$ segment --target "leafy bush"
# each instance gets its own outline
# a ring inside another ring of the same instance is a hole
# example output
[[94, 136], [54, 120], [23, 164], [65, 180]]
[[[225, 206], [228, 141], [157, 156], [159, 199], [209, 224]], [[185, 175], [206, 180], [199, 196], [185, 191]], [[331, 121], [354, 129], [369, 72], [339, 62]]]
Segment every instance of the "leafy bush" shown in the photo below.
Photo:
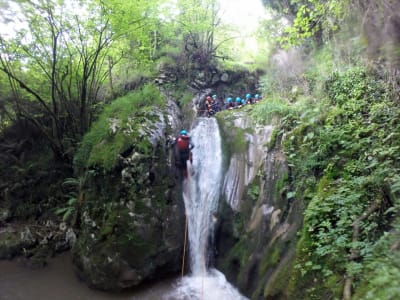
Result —
[[265, 99], [256, 105], [255, 105], [253, 110], [251, 111], [251, 115], [254, 120], [258, 123], [264, 124], [271, 123], [274, 117], [281, 117], [289, 114], [295, 111], [294, 107], [291, 107], [288, 103], [283, 100], [278, 99], [274, 98]]
[[[357, 283], [365, 271], [365, 263], [374, 257], [375, 246], [385, 231], [389, 228], [394, 204], [398, 202], [400, 158], [399, 120], [400, 110], [391, 97], [385, 84], [376, 76], [360, 68], [352, 68], [342, 73], [334, 72], [325, 85], [325, 90], [328, 96], [325, 109], [320, 109], [317, 114], [310, 112], [310, 108], [301, 115], [291, 114], [281, 120], [282, 126], [288, 133], [284, 141], [284, 146], [292, 172], [292, 176], [296, 194], [301, 197], [307, 207], [301, 241], [298, 246], [295, 272], [296, 276], [292, 277], [292, 291], [304, 290], [304, 298], [322, 297], [322, 292], [330, 290], [333, 294], [340, 293], [342, 289], [336, 290], [327, 284], [336, 284], [333, 279], [351, 275]], [[313, 278], [325, 278], [321, 288], [321, 283], [313, 283]]]

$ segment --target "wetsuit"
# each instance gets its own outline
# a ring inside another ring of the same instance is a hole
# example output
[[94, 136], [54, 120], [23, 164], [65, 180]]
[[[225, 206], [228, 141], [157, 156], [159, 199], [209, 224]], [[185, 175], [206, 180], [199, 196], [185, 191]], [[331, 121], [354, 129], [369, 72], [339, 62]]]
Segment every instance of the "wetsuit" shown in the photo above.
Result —
[[176, 144], [176, 148], [178, 152], [178, 156], [176, 160], [176, 164], [178, 168], [183, 170], [186, 171], [187, 167], [187, 160], [188, 160], [192, 161], [191, 152], [190, 150], [194, 148], [194, 146], [192, 142], [190, 137], [186, 135], [180, 135], [180, 136], [176, 138], [175, 142]]

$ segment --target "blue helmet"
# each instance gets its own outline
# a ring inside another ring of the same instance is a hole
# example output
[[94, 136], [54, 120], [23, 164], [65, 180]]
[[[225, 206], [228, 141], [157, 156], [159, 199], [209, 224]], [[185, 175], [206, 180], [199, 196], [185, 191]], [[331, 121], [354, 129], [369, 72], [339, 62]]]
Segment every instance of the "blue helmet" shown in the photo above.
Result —
[[232, 100], [232, 97], [228, 97], [227, 100], [228, 103], [232, 102], [233, 98]]
[[188, 134], [186, 130], [182, 129], [180, 132], [180, 135], [187, 135]]
[[250, 99], [251, 97], [251, 95], [250, 94], [246, 94], [246, 99]]
[[237, 97], [236, 100], [236, 102], [241, 102], [241, 98], [239, 97]]
[[255, 96], [255, 99], [259, 99], [259, 95], [257, 93]]

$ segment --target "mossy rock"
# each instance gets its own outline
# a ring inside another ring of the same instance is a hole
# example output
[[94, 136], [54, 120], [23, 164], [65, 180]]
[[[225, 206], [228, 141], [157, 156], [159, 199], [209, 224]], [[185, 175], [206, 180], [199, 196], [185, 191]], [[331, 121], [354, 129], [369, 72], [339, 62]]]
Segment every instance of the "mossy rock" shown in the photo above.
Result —
[[24, 248], [28, 249], [32, 247], [38, 242], [28, 227], [26, 227], [19, 230], [5, 231], [0, 234], [0, 259], [10, 259], [17, 255], [21, 254]]
[[[180, 268], [180, 257], [183, 244], [184, 222], [184, 208], [178, 180], [170, 175], [174, 173], [170, 164], [172, 153], [166, 147], [168, 134], [176, 129], [170, 127], [168, 120], [178, 116], [169, 116], [163, 105], [136, 106], [134, 111], [126, 112], [125, 105], [133, 105], [129, 97], [118, 100], [111, 108], [105, 110], [99, 122], [103, 122], [111, 117], [115, 119], [123, 120], [116, 125], [115, 133], [103, 132], [95, 125], [84, 140], [76, 160], [77, 173], [83, 166], [86, 170], [82, 175], [84, 182], [82, 190], [83, 198], [80, 218], [81, 230], [77, 242], [73, 248], [73, 260], [79, 274], [89, 285], [106, 290], [117, 290], [138, 285], [144, 281], [178, 273]], [[116, 137], [121, 141], [116, 144]]]

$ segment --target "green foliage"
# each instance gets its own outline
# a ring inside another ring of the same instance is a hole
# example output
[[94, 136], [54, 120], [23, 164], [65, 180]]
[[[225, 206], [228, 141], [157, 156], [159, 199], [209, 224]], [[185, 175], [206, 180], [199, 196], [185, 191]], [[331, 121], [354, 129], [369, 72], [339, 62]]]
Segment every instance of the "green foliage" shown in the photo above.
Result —
[[[134, 1], [112, 0], [100, 1], [96, 0], [99, 6], [103, 7], [104, 13], [107, 17], [115, 34], [115, 39], [118, 43], [118, 51], [114, 52], [113, 56], [121, 56], [121, 52], [131, 54], [126, 63], [138, 65], [144, 65], [152, 61], [157, 54], [158, 47], [164, 37], [165, 28], [161, 22], [159, 16], [162, 12], [163, 8], [161, 3], [165, 1], [158, 0], [144, 1]], [[164, 11], [167, 9], [164, 6]]]
[[324, 35], [329, 36], [332, 32], [336, 32], [339, 28], [340, 23], [346, 15], [348, 6], [348, 1], [334, 0], [326, 0], [322, 1], [314, 0], [292, 0], [290, 4], [293, 4], [292, 8], [295, 13], [295, 17], [292, 24], [284, 29], [284, 35], [279, 39], [281, 44], [287, 47], [300, 44], [312, 37], [319, 39]]
[[240, 266], [245, 266], [247, 261], [248, 260], [251, 253], [251, 249], [249, 246], [248, 241], [244, 238], [242, 238], [239, 242], [235, 244], [235, 245], [231, 250], [228, 255], [228, 261], [233, 260], [238, 260]]
[[[298, 244], [296, 270], [297, 282], [292, 282], [295, 291], [301, 288], [306, 291], [303, 297], [321, 297], [322, 290], [312, 283], [314, 277], [325, 277], [328, 284], [332, 280], [345, 274], [359, 280], [365, 271], [365, 262], [373, 258], [375, 245], [391, 221], [386, 212], [394, 203], [394, 195], [390, 201], [387, 193], [397, 195], [398, 190], [400, 143], [396, 133], [400, 130], [398, 118], [400, 110], [389, 96], [388, 89], [380, 78], [360, 68], [352, 68], [342, 73], [336, 72], [326, 81], [325, 90], [328, 97], [325, 103], [328, 108], [305, 112], [300, 116], [290, 115], [282, 119], [282, 127], [290, 131], [285, 140], [284, 145], [293, 176], [296, 195], [301, 196], [306, 206], [304, 225], [301, 240]], [[354, 224], [360, 225], [358, 235], [354, 237]], [[334, 295], [342, 291], [331, 290]], [[325, 291], [334, 287], [325, 286]]]
[[[8, 23], [8, 27], [13, 29], [9, 35], [2, 33], [0, 37], [0, 46], [2, 54], [0, 61], [0, 69], [8, 78], [8, 83], [12, 91], [6, 101], [6, 107], [21, 118], [26, 119], [40, 129], [42, 135], [50, 145], [56, 159], [60, 161], [71, 161], [75, 143], [86, 131], [92, 118], [92, 108], [98, 101], [98, 92], [105, 80], [104, 74], [106, 69], [105, 58], [111, 45], [112, 34], [107, 20], [100, 12], [98, 8], [89, 9], [89, 1], [49, 1], [39, 0], [37, 1], [15, 1], [8, 8], [8, 14], [0, 17], [4, 23]], [[18, 14], [18, 18], [10, 17]]]
[[254, 108], [251, 112], [251, 116], [257, 123], [264, 124], [270, 124], [274, 118], [282, 117], [294, 112], [294, 107], [289, 105], [288, 103], [281, 99], [273, 98], [267, 97], [269, 98], [264, 98], [261, 102], [254, 106]]
[[258, 183], [253, 183], [255, 184], [252, 184], [248, 187], [247, 194], [253, 202], [257, 201], [258, 198], [260, 193], [260, 189]]
[[368, 260], [361, 282], [359, 289], [356, 292], [354, 299], [370, 300], [375, 299], [397, 299], [400, 292], [400, 288], [398, 284], [396, 284], [400, 274], [400, 255], [398, 250], [399, 240], [399, 227], [397, 224], [391, 233], [385, 232], [385, 233], [374, 248], [374, 256]]
[[78, 202], [78, 195], [81, 184], [82, 183], [80, 179], [74, 178], [70, 177], [72, 178], [67, 178], [63, 181], [62, 185], [67, 191], [67, 192], [64, 196], [67, 200], [64, 206], [60, 207], [55, 210], [55, 213], [62, 216], [63, 221], [68, 221], [72, 218], [70, 217], [75, 213]]
[[[81, 145], [74, 159], [75, 166], [79, 169], [96, 166], [109, 170], [114, 167], [118, 159], [118, 156], [132, 146], [138, 153], [148, 154], [151, 149], [151, 145], [146, 136], [144, 126], [147, 122], [149, 127], [153, 121], [158, 118], [154, 108], [164, 107], [164, 102], [157, 88], [152, 85], [146, 85], [140, 89], [114, 101], [110, 105], [106, 106], [99, 118], [92, 126], [90, 130], [84, 137]], [[143, 133], [139, 130], [142, 129]]]

